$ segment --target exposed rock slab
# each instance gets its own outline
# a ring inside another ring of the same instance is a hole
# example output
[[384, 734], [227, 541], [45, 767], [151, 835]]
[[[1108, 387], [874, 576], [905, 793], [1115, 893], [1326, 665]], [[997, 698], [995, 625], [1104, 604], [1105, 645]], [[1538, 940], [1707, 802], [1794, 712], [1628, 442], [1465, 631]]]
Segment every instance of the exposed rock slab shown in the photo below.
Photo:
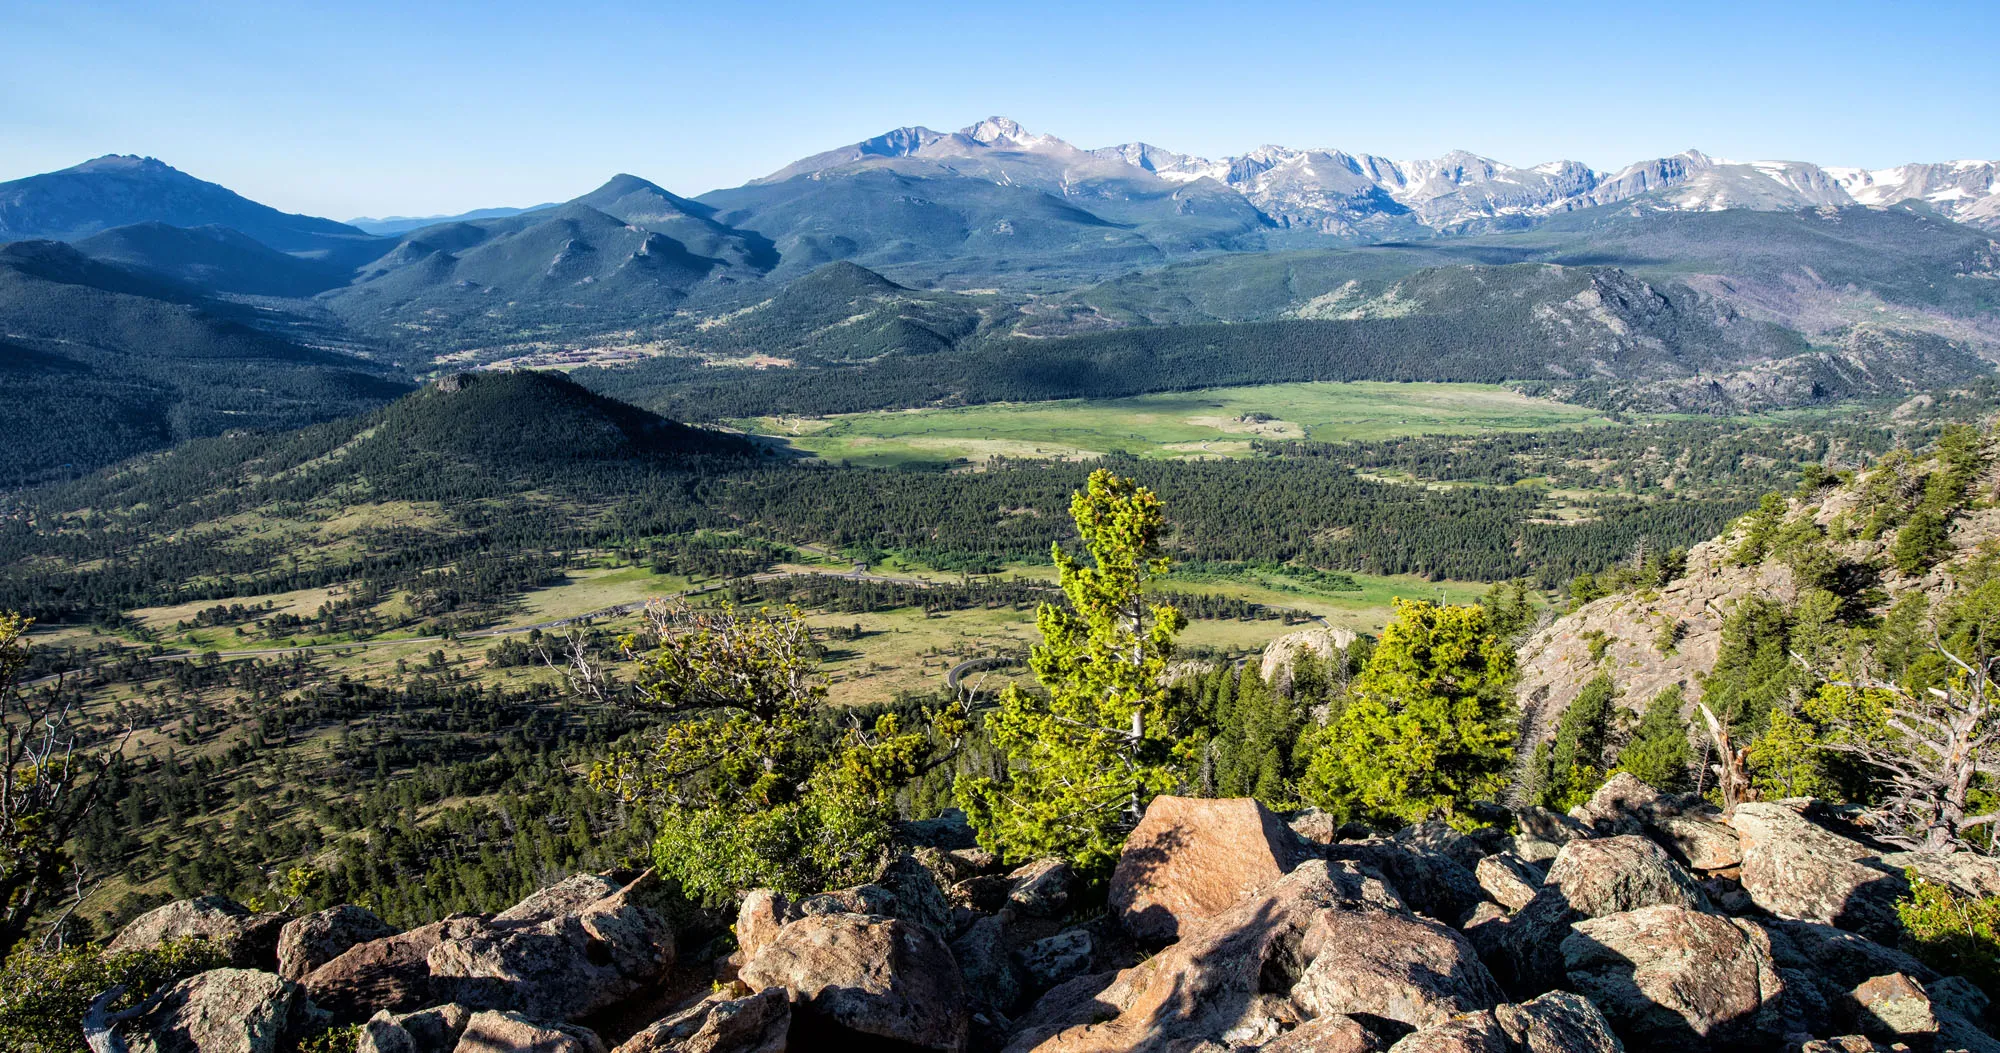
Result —
[[1855, 931], [1879, 942], [1894, 943], [1901, 929], [1893, 903], [1908, 891], [1905, 878], [1880, 863], [1866, 846], [1827, 831], [1794, 810], [1781, 804], [1753, 802], [1738, 806], [1729, 820], [1742, 842], [1741, 885], [1758, 907], [1782, 918], [1823, 923]]
[[803, 918], [789, 924], [738, 972], [741, 980], [753, 989], [783, 987], [794, 1001], [798, 1023], [817, 1028], [833, 1041], [863, 1041], [870, 1038], [952, 1053], [964, 1047], [969, 1028], [965, 994], [956, 963], [940, 937], [929, 929], [896, 919], [849, 914], [828, 914]]
[[270, 972], [235, 967], [207, 971], [174, 984], [146, 1012], [117, 1029], [130, 1053], [276, 1053], [305, 1006], [299, 986]]
[[396, 1013], [414, 1011], [450, 998], [433, 998], [428, 953], [442, 941], [471, 936], [486, 930], [484, 920], [472, 915], [457, 915], [427, 926], [353, 947], [306, 976], [302, 983], [316, 1005], [331, 1012], [339, 1023], [359, 1023], [381, 1010]]
[[1768, 937], [1755, 923], [1705, 914], [1680, 906], [1656, 906], [1576, 923], [1561, 945], [1570, 987], [1590, 998], [1634, 1049], [1680, 1051], [1781, 1038], [1784, 1032], [1779, 1001], [1785, 992]]
[[192, 937], [206, 939], [227, 957], [233, 967], [277, 971], [277, 944], [288, 917], [281, 914], [259, 914], [224, 896], [207, 896], [165, 904], [139, 916], [125, 926], [108, 944], [107, 951], [151, 950], [173, 941]]
[[1154, 799], [1139, 824], [1129, 836], [1110, 882], [1108, 904], [1124, 929], [1140, 942], [1159, 946], [1177, 939], [1186, 925], [1217, 915], [1298, 866], [1307, 857], [1303, 846], [1287, 825], [1252, 798], [1213, 800], [1163, 796]]
[[470, 1018], [455, 1048], [455, 1053], [606, 1053], [600, 1038], [591, 1030], [576, 1025], [540, 1023], [518, 1013], [501, 1011], [481, 1011]]
[[298, 981], [354, 946], [396, 934], [397, 930], [371, 911], [355, 905], [340, 905], [291, 920], [281, 929], [276, 949], [278, 973], [288, 979]]
[[771, 988], [746, 997], [716, 996], [644, 1028], [614, 1049], [614, 1053], [785, 1053], [791, 1017], [790, 1001], [783, 989]]

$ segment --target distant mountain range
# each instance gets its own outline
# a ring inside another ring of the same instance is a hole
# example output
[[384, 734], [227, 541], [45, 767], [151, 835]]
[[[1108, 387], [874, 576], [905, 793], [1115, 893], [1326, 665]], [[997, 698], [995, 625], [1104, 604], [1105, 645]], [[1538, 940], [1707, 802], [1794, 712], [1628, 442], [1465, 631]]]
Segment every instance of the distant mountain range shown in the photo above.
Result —
[[1692, 151], [1603, 173], [1569, 160], [1519, 168], [1459, 151], [1430, 161], [1271, 146], [1216, 161], [1139, 143], [1087, 150], [997, 116], [951, 133], [911, 127], [810, 156], [742, 186], [686, 197], [627, 173], [562, 204], [346, 223], [282, 212], [148, 158], [114, 156], [1, 184], [0, 362], [23, 395], [8, 422], [52, 438], [16, 469], [27, 479], [53, 476], [201, 434], [311, 420], [391, 398], [413, 374], [483, 365], [582, 367], [585, 381], [683, 419], [1146, 391], [1281, 379], [1501, 379], [1603, 407], [1716, 411], [1822, 403], [1980, 377], [2000, 358], [2000, 193], [1994, 162], [1963, 161], [1870, 171], [1794, 162], [1727, 162]]
[[1264, 146], [1243, 155], [1212, 160], [1137, 142], [1085, 151], [1053, 136], [1030, 133], [1008, 118], [994, 117], [953, 133], [912, 126], [798, 161], [751, 185], [779, 183], [804, 177], [823, 178], [913, 158], [956, 173], [976, 173], [1007, 182], [1031, 182], [1067, 196], [1089, 197], [1109, 183], [1139, 181], [1130, 169], [1189, 189], [1205, 182], [1234, 190], [1279, 225], [1344, 236], [1394, 230], [1406, 220], [1433, 231], [1447, 232], [1509, 219], [1530, 219], [1644, 197], [1653, 208], [1699, 211], [1735, 208], [1774, 210], [1822, 206], [1887, 206], [1914, 199], [1957, 221], [2000, 230], [2000, 163], [1974, 160], [1905, 165], [1874, 171], [1790, 161], [1739, 162], [1715, 159], [1695, 150], [1600, 173], [1577, 161], [1557, 161], [1521, 168], [1459, 150], [1431, 160], [1397, 161], [1366, 153]]

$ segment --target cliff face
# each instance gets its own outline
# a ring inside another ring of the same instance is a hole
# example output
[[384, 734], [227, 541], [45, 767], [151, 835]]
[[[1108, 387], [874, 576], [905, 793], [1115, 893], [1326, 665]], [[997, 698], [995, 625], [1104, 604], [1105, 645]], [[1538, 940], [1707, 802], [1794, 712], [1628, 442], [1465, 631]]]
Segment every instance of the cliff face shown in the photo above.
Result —
[[[1633, 590], [1595, 600], [1535, 631], [1517, 651], [1525, 743], [1529, 745], [1550, 735], [1558, 717], [1597, 673], [1608, 673], [1621, 691], [1620, 704], [1639, 711], [1661, 690], [1679, 685], [1691, 707], [1701, 696], [1700, 677], [1714, 667], [1727, 615], [1744, 598], [1757, 597], [1790, 606], [1801, 595], [1791, 567], [1773, 554], [1740, 566], [1734, 557], [1746, 534], [1741, 520], [1723, 534], [1690, 550], [1684, 573], [1662, 587]], [[1838, 541], [1841, 525], [1859, 525], [1870, 514], [1859, 481], [1788, 499], [1783, 522], [1808, 520], [1829, 531], [1828, 547], [1843, 565], [1866, 568], [1874, 580], [1869, 612], [1882, 615], [1906, 592], [1921, 590], [1934, 601], [1954, 589], [1968, 562], [1989, 551], [2000, 541], [2000, 508], [1989, 507], [2000, 479], [1990, 467], [1971, 488], [1975, 498], [1950, 522], [1948, 554], [1926, 573], [1900, 574], [1892, 557], [1897, 531], [1889, 530], [1870, 541], [1855, 537]], [[1920, 493], [1926, 461], [1897, 468], [1900, 494]], [[1665, 634], [1677, 636], [1670, 648]]]

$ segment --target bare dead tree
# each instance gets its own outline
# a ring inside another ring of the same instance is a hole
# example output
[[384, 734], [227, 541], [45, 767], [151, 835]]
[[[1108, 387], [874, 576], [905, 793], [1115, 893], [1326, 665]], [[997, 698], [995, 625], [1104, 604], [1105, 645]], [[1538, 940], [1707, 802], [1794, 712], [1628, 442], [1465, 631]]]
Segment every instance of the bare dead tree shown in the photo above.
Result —
[[75, 692], [64, 690], [61, 679], [31, 690], [20, 683], [30, 657], [26, 634], [30, 621], [16, 614], [0, 612], [0, 958], [22, 942], [37, 919], [69, 897], [81, 894], [85, 887], [67, 845], [96, 803], [102, 783], [98, 777], [115, 761], [119, 744], [93, 749], [90, 730], [82, 721]]
[[1709, 768], [1717, 777], [1717, 787], [1722, 798], [1725, 817], [1733, 813], [1737, 806], [1756, 798], [1747, 771], [1748, 747], [1733, 747], [1727, 728], [1717, 719], [1706, 703], [1702, 701], [1697, 707], [1704, 720], [1715, 752], [1716, 762]]
[[1893, 829], [1919, 832], [1912, 835], [1890, 834], [1889, 839], [1906, 841], [1922, 851], [1944, 853], [1965, 845], [1968, 832], [2000, 822], [2000, 812], [1968, 814], [1969, 798], [1979, 776], [2000, 774], [2000, 762], [1993, 758], [1994, 746], [2000, 739], [2000, 694], [1993, 679], [1997, 659], [1976, 655], [1969, 659], [1952, 652], [1933, 631], [1931, 650], [1948, 662], [1955, 672], [1944, 684], [1918, 691], [1870, 674], [1827, 679], [1827, 685], [1847, 693], [1817, 700], [1810, 714], [1825, 732], [1816, 747], [1854, 760], [1872, 771], [1885, 796], [1878, 808]]
[[591, 654], [586, 635], [581, 629], [570, 628], [560, 637], [561, 643], [552, 649], [546, 636], [534, 648], [536, 655], [545, 666], [563, 676], [573, 694], [583, 700], [606, 705], [611, 704], [616, 695], [616, 682], [611, 672]]

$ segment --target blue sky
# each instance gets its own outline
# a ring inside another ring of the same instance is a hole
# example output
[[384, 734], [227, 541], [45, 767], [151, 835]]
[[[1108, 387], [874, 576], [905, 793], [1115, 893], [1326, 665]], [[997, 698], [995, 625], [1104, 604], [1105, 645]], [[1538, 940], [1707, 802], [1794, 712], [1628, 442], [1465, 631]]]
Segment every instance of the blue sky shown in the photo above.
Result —
[[63, 167], [106, 152], [146, 154], [284, 209], [331, 216], [438, 213], [569, 198], [624, 170], [688, 195], [737, 184], [799, 157], [910, 123], [952, 129], [996, 113], [1087, 147], [1136, 140], [1217, 157], [1269, 142], [1422, 158], [1460, 147], [1522, 165], [1569, 157], [1603, 169], [1696, 146], [1716, 156], [1874, 166], [2000, 154], [2000, 6], [1993, 3], [1636, 4], [1382, 3], [815, 3], [309, 4], [0, 0], [0, 180]]

